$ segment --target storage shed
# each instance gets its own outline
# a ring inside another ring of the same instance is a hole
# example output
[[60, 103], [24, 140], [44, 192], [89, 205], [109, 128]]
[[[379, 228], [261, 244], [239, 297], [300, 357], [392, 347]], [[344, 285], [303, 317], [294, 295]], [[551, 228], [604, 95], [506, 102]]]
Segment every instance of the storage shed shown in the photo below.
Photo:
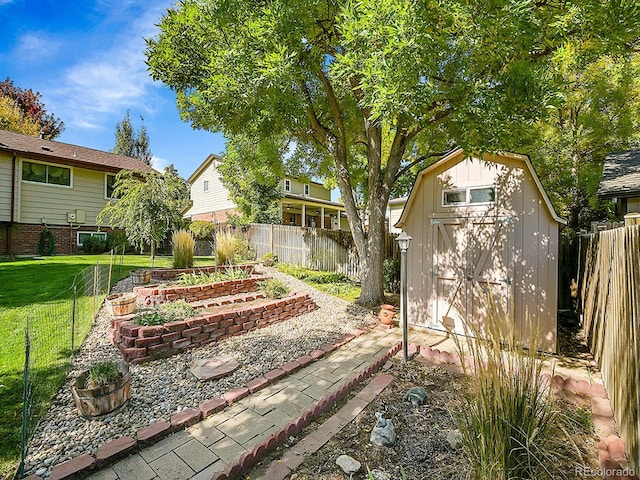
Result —
[[527, 316], [540, 326], [540, 350], [556, 352], [557, 335], [558, 238], [560, 225], [567, 223], [557, 215], [536, 174], [528, 157], [511, 153], [468, 155], [458, 148], [419, 173], [397, 226], [414, 238], [407, 254], [408, 296], [408, 320], [410, 324], [465, 334], [465, 322], [471, 322], [481, 330], [487, 314], [488, 298], [492, 298], [495, 306], [513, 318], [524, 339], [527, 335]]

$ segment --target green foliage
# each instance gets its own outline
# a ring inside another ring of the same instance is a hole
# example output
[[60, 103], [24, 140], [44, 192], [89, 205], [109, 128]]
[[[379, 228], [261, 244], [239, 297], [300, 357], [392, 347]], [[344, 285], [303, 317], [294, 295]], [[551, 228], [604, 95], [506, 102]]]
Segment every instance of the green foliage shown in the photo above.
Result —
[[285, 283], [280, 280], [271, 278], [265, 280], [258, 283], [260, 291], [264, 292], [268, 298], [277, 299], [282, 298], [288, 295], [290, 291], [290, 289]]
[[178, 301], [164, 303], [154, 308], [148, 309], [136, 315], [135, 320], [137, 324], [145, 326], [154, 325], [162, 325], [166, 323], [194, 317], [198, 315], [198, 311], [187, 302], [184, 300], [176, 300]]
[[132, 252], [132, 247], [124, 233], [119, 231], [115, 231], [107, 234], [107, 238], [106, 245], [107, 250], [112, 250], [115, 252], [122, 253], [123, 250], [128, 253]]
[[113, 361], [105, 361], [93, 364], [89, 369], [89, 374], [86, 380], [85, 388], [92, 389], [107, 386], [117, 381], [122, 378], [122, 374], [118, 369], [118, 365]]
[[[522, 337], [511, 320], [496, 313], [491, 304], [488, 320], [482, 331], [471, 327], [468, 333], [476, 336], [466, 341], [454, 338], [466, 372], [474, 378], [469, 383], [469, 391], [455, 417], [476, 479], [480, 480], [536, 479], [571, 479], [576, 466], [583, 465], [588, 454], [585, 446], [574, 440], [574, 435], [581, 432], [579, 425], [563, 412], [551, 394], [549, 382], [542, 378], [544, 360], [537, 350], [537, 329], [531, 324], [528, 329], [531, 340], [523, 346]], [[465, 363], [466, 358], [472, 360], [474, 368], [470, 369]]]
[[189, 286], [200, 285], [230, 280], [235, 280], [248, 278], [249, 274], [245, 269], [239, 268], [226, 268], [228, 269], [210, 273], [199, 272], [187, 273], [181, 273], [175, 283], [181, 286]]
[[390, 258], [384, 259], [383, 270], [383, 279], [385, 291], [391, 293], [399, 293], [400, 289], [400, 261], [396, 259]]
[[153, 156], [149, 149], [149, 138], [145, 126], [141, 126], [137, 134], [131, 122], [129, 109], [126, 114], [123, 120], [117, 123], [115, 129], [115, 137], [116, 143], [113, 149], [113, 153], [127, 156], [137, 158], [148, 165], [152, 164]]
[[348, 277], [342, 273], [318, 271], [309, 269], [291, 264], [278, 264], [278, 270], [299, 279], [307, 281], [311, 283], [319, 284], [338, 283], [343, 283], [349, 281]]
[[189, 187], [172, 165], [165, 169], [163, 174], [155, 172], [140, 172], [122, 171], [117, 174], [113, 196], [118, 200], [110, 200], [106, 207], [98, 214], [96, 222], [100, 225], [107, 220], [114, 227], [123, 228], [129, 241], [141, 251], [146, 244], [151, 244], [151, 257], [155, 256], [155, 249], [160, 242], [165, 239], [167, 232], [177, 229], [183, 224], [182, 209], [189, 197]]
[[214, 238], [216, 230], [215, 223], [206, 221], [195, 220], [188, 225], [188, 229], [193, 235], [196, 240], [210, 240]]
[[218, 233], [216, 236], [216, 243], [217, 263], [221, 265], [226, 264], [231, 265], [245, 262], [254, 258], [254, 254], [250, 244], [244, 239], [237, 235], [228, 232], [224, 233]]
[[416, 2], [408, 0], [366, 0], [350, 2], [279, 0], [267, 2], [185, 0], [167, 11], [159, 23], [160, 34], [147, 42], [147, 63], [152, 76], [176, 91], [179, 113], [195, 127], [223, 132], [231, 145], [229, 155], [239, 149], [244, 178], [264, 176], [265, 165], [253, 162], [250, 150], [276, 152], [268, 157], [269, 172], [280, 173], [297, 169], [338, 186], [363, 267], [363, 303], [382, 302], [382, 252], [369, 248], [384, 235], [385, 209], [398, 174], [414, 160], [456, 144], [468, 150], [514, 150], [529, 133], [533, 124], [561, 102], [562, 83], [553, 75], [555, 58], [569, 46], [586, 59], [610, 50], [624, 56], [635, 45], [640, 14], [634, 3], [615, 0], [585, 0], [581, 2], [536, 3], [525, 0], [497, 0], [488, 5], [484, 2]]
[[92, 236], [84, 239], [82, 248], [84, 253], [91, 254], [98, 254], [102, 253], [106, 251], [106, 245], [107, 247], [106, 241], [102, 238], [98, 236]]
[[266, 266], [272, 266], [275, 264], [275, 260], [276, 256], [273, 252], [267, 252], [261, 257], [260, 261]]
[[173, 256], [173, 268], [192, 268], [194, 260], [195, 241], [191, 233], [185, 230], [178, 230], [172, 234]]

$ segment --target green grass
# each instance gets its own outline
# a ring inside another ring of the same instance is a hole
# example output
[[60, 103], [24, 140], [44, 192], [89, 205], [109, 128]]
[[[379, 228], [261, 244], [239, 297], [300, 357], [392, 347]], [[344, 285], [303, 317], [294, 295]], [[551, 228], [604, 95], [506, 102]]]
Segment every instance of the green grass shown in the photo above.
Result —
[[340, 273], [318, 271], [291, 264], [281, 263], [277, 267], [279, 271], [285, 273], [303, 281], [308, 284], [324, 292], [353, 303], [360, 295], [361, 291], [361, 287], [354, 283], [346, 276]]
[[[84, 269], [97, 263], [109, 263], [109, 255], [80, 255], [76, 256], [58, 256], [10, 261], [0, 261], [0, 336], [2, 340], [0, 348], [0, 479], [10, 475], [17, 466], [19, 455], [22, 400], [22, 379], [24, 364], [24, 335], [27, 316], [31, 315], [33, 324], [32, 353], [35, 377], [39, 381], [34, 388], [44, 388], [40, 396], [48, 398], [64, 378], [64, 371], [70, 352], [69, 322], [73, 292], [70, 288], [76, 275]], [[93, 309], [93, 298], [89, 296], [79, 297], [77, 309], [80, 313], [75, 338], [77, 348], [90, 329]], [[113, 273], [113, 281], [127, 276], [131, 270], [152, 266], [149, 256], [126, 255], [120, 267], [120, 257], [116, 258]], [[172, 257], [156, 257], [154, 267], [171, 267]], [[213, 263], [211, 257], [197, 257], [195, 265], [209, 265]], [[46, 401], [35, 408], [46, 408]]]

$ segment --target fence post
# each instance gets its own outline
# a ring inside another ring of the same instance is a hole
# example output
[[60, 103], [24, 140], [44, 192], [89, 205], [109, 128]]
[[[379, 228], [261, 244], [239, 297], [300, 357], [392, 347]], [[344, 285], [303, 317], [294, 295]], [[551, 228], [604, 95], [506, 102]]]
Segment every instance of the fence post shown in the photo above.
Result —
[[76, 318], [77, 296], [77, 285], [74, 279], [73, 290], [72, 315], [71, 336], [71, 352], [73, 356], [75, 349], [75, 324]]
[[27, 451], [27, 444], [29, 423], [28, 419], [29, 407], [29, 391], [30, 355], [29, 319], [27, 317], [27, 325], [25, 329], [25, 365], [23, 375], [23, 396], [22, 419], [21, 446], [21, 459], [18, 471], [18, 478], [22, 478], [24, 474], [25, 463]]
[[94, 319], [97, 312], [97, 303], [96, 305], [99, 277], [99, 265], [97, 261], [94, 266], [93, 287], [92, 291], [93, 297], [93, 315]]

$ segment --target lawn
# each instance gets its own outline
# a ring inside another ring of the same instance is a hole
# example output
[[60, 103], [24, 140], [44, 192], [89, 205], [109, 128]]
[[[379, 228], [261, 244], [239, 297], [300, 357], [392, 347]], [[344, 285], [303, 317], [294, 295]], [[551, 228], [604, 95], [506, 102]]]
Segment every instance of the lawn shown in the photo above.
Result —
[[[39, 383], [54, 391], [62, 378], [59, 367], [67, 361], [70, 351], [69, 323], [71, 316], [73, 290], [70, 288], [76, 275], [89, 266], [109, 263], [109, 255], [79, 255], [75, 256], [61, 256], [0, 262], [0, 336], [3, 340], [0, 350], [0, 479], [10, 476], [17, 465], [19, 454], [22, 396], [22, 380], [24, 361], [26, 318], [30, 316], [34, 333], [32, 355]], [[149, 256], [127, 255], [115, 258], [112, 281], [122, 278], [134, 269], [151, 266]], [[77, 348], [90, 328], [91, 313], [82, 317], [90, 320], [78, 322], [75, 338]], [[78, 299], [77, 312], [93, 312], [93, 297], [85, 296]], [[155, 267], [171, 267], [171, 257], [156, 257]], [[195, 265], [211, 265], [213, 261], [211, 257], [197, 257]]]

